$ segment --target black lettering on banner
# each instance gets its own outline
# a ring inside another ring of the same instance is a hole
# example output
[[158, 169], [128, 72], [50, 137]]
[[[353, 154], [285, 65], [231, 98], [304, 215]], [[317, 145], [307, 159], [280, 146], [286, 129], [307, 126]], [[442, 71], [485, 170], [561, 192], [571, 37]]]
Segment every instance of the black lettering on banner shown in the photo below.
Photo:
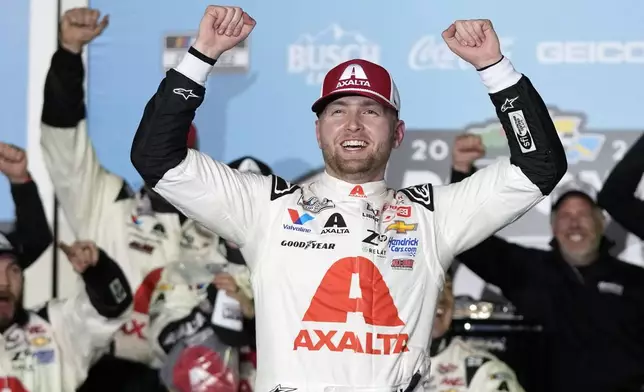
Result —
[[283, 196], [292, 194], [301, 188], [297, 185], [292, 185], [285, 180], [280, 177], [276, 176], [272, 176], [272, 182], [270, 200], [274, 201]]
[[434, 212], [433, 195], [433, 188], [431, 184], [423, 184], [410, 187], [400, 190], [403, 194], [407, 196], [412, 202], [419, 204], [428, 210]]

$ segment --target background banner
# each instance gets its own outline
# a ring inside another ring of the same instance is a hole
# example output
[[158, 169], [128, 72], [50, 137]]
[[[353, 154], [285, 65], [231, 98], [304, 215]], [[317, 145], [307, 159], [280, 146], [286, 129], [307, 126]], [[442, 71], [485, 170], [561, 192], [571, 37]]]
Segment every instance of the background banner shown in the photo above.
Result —
[[[199, 132], [201, 149], [218, 160], [231, 161], [243, 155], [253, 155], [268, 163], [279, 175], [294, 180], [319, 169], [323, 163], [314, 135], [314, 116], [309, 107], [318, 95], [323, 74], [336, 63], [359, 56], [382, 64], [393, 73], [401, 93], [402, 115], [409, 129], [403, 146], [393, 154], [387, 177], [391, 186], [402, 186], [430, 180], [437, 184], [448, 181], [452, 138], [461, 132], [482, 133], [489, 153], [480, 166], [507, 152], [492, 106], [475, 70], [452, 55], [439, 34], [455, 19], [490, 18], [499, 34], [504, 54], [511, 59], [517, 69], [528, 76], [550, 106], [570, 159], [570, 178], [579, 177], [599, 188], [607, 173], [644, 128], [641, 106], [644, 101], [644, 42], [641, 25], [644, 3], [637, 0], [591, 4], [583, 0], [553, 1], [521, 4], [505, 0], [488, 3], [472, 0], [445, 2], [410, 0], [403, 6], [390, 2], [326, 0], [320, 2], [232, 0], [228, 4], [242, 6], [259, 21], [250, 39], [220, 61], [208, 83], [206, 98], [195, 119]], [[115, 1], [93, 0], [88, 5], [110, 15], [110, 27], [87, 49], [87, 93], [89, 130], [99, 157], [107, 169], [123, 176], [136, 189], [142, 183], [129, 160], [131, 141], [145, 106], [169, 67], [175, 66], [190, 45], [207, 2], [203, 0], [177, 1], [161, 0]], [[58, 9], [43, 0], [7, 0], [0, 15], [0, 30], [5, 38], [0, 43], [5, 91], [0, 97], [1, 117], [0, 138], [22, 146], [28, 146], [35, 173], [44, 188], [49, 215], [52, 197], [39, 153], [37, 123], [44, 71], [55, 48], [55, 25]], [[500, 233], [511, 240], [544, 248], [550, 239], [548, 223], [549, 205], [547, 201]], [[618, 253], [630, 261], [644, 265], [640, 242], [612, 227]], [[0, 181], [0, 221], [13, 220], [13, 206], [6, 181]], [[85, 1], [62, 1], [62, 11]], [[477, 286], [472, 280], [463, 286], [457, 281], [456, 289]]]

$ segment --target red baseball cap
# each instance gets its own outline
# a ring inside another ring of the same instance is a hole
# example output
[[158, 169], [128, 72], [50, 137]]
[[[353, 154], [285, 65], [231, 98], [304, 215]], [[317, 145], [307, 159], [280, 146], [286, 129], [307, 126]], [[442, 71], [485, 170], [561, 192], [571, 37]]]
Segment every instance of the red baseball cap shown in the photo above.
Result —
[[400, 112], [400, 99], [398, 91], [393, 79], [390, 74], [386, 69], [379, 65], [363, 59], [354, 59], [342, 63], [331, 69], [325, 76], [321, 92], [321, 96], [312, 106], [312, 111], [316, 113], [321, 112], [328, 103], [341, 96], [354, 95], [364, 96], [375, 100], [383, 105], [394, 109]]

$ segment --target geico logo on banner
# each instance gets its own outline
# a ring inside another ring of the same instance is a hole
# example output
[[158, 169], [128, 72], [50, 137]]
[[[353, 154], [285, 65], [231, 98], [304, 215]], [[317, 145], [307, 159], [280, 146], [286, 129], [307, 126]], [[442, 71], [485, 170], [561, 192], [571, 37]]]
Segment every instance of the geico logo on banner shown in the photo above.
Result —
[[[408, 59], [409, 66], [412, 70], [419, 71], [429, 69], [471, 69], [472, 66], [452, 53], [440, 36], [427, 35], [422, 37], [414, 43], [410, 51]], [[502, 51], [507, 58], [511, 58], [512, 54], [511, 50], [514, 43], [514, 38], [506, 37], [499, 38]]]
[[[312, 325], [310, 329], [302, 329], [295, 338], [293, 344], [294, 350], [304, 350], [313, 351], [328, 350], [334, 352], [350, 351], [374, 355], [385, 355], [396, 354], [408, 351], [407, 344], [409, 335], [398, 332], [405, 324], [401, 319], [388, 287], [380, 272], [370, 259], [362, 257], [347, 257], [337, 261], [329, 268], [318, 287], [302, 320], [303, 322], [322, 323], [338, 323], [337, 330]], [[352, 280], [355, 276], [359, 281], [354, 286], [360, 288], [360, 297], [356, 298], [352, 293]], [[349, 314], [361, 314], [364, 322], [349, 322]]]
[[339, 63], [355, 58], [360, 58], [379, 63], [380, 59], [380, 47], [366, 38], [359, 32], [345, 30], [337, 24], [333, 24], [320, 32], [314, 34], [304, 33], [295, 42], [288, 47], [288, 72], [295, 74], [304, 74], [307, 85], [320, 85], [327, 71]]
[[644, 41], [632, 41], [628, 42], [612, 41], [551, 41], [547, 42], [541, 42], [537, 45], [536, 52], [538, 61], [543, 64], [640, 64], [644, 63]]

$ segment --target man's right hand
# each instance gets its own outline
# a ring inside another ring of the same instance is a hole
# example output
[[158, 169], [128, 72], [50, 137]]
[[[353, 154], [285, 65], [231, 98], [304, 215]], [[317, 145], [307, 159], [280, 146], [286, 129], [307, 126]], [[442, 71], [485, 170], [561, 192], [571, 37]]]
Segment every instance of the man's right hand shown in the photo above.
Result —
[[250, 33], [256, 25], [256, 21], [239, 7], [223, 6], [208, 6], [200, 23], [199, 30], [195, 43], [193, 47], [200, 52], [209, 58], [216, 59], [224, 52], [234, 47], [249, 36]]
[[88, 8], [75, 8], [66, 11], [61, 20], [60, 26], [61, 34], [61, 46], [72, 53], [80, 53], [85, 45], [102, 33], [109, 23], [109, 16], [104, 16], [102, 20], [99, 22], [100, 11]]
[[453, 169], [462, 173], [470, 173], [472, 169], [474, 162], [478, 159], [482, 158], [485, 154], [485, 148], [482, 139], [479, 135], [469, 134], [464, 134], [456, 137], [452, 153], [452, 161]]

